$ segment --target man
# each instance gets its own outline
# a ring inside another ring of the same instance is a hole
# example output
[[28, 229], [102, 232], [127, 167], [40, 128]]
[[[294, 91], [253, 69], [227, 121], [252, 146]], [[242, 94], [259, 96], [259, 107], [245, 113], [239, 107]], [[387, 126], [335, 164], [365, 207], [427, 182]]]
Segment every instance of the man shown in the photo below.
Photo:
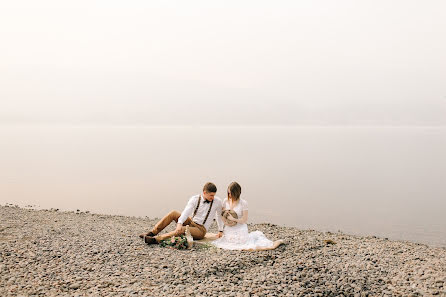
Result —
[[[221, 217], [222, 209], [222, 200], [218, 197], [216, 197], [217, 187], [212, 183], [209, 182], [204, 185], [202, 193], [191, 197], [182, 213], [176, 211], [172, 211], [159, 221], [150, 232], [139, 235], [148, 244], [155, 244], [172, 236], [177, 236], [185, 233], [186, 227], [188, 224], [190, 233], [195, 240], [203, 239], [207, 231], [215, 218], [217, 222], [219, 232], [218, 237], [223, 236], [223, 229], [224, 225]], [[173, 220], [177, 223], [176, 228], [174, 231], [159, 235], [162, 230], [169, 225]]]

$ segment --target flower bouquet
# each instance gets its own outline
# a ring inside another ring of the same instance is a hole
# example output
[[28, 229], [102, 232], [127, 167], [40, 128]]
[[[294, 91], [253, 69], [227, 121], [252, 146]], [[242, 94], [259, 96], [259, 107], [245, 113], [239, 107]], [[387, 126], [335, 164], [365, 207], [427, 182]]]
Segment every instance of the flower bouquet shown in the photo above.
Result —
[[178, 236], [172, 236], [172, 237], [161, 241], [159, 244], [161, 247], [165, 247], [173, 249], [177, 249], [179, 250], [186, 249], [188, 248], [188, 244], [187, 239], [185, 235], [180, 235]]

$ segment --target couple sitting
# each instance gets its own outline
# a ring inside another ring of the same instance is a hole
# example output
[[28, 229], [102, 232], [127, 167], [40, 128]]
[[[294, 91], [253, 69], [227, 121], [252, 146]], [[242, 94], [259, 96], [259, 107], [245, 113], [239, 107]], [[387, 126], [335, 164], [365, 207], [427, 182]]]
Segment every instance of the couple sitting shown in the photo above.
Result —
[[[223, 201], [218, 197], [216, 197], [217, 187], [212, 183], [205, 183], [202, 194], [191, 197], [182, 213], [176, 211], [172, 211], [159, 221], [149, 233], [139, 235], [148, 244], [156, 244], [165, 239], [185, 233], [187, 225], [194, 240], [199, 240], [204, 238], [215, 217], [219, 231], [217, 236], [218, 238], [211, 243], [220, 248], [235, 250], [241, 250], [265, 248], [269, 249], [275, 244], [266, 238], [262, 232], [258, 231], [248, 233], [247, 223], [248, 217], [248, 203], [244, 200], [240, 198], [241, 192], [241, 186], [236, 182], [232, 182], [228, 187], [227, 193], [228, 197]], [[159, 234], [163, 229], [169, 225], [174, 220], [177, 224], [175, 230], [164, 234]]]

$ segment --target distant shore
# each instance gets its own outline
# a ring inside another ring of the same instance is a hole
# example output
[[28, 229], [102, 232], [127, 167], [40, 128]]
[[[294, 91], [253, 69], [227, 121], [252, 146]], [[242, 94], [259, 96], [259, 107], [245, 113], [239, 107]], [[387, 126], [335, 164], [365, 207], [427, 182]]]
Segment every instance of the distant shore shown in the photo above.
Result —
[[[249, 225], [250, 231], [259, 230], [272, 240], [283, 239], [287, 243], [273, 251], [257, 252], [245, 252], [221, 250], [211, 247], [199, 247], [184, 252], [145, 244], [136, 236], [154, 225], [155, 219], [95, 214], [81, 211], [65, 212], [54, 210], [35, 210], [11, 206], [0, 206], [0, 296], [34, 295], [49, 296], [63, 295], [76, 296], [104, 295], [111, 296], [293, 296], [404, 296], [446, 296], [446, 249], [408, 242], [389, 240], [372, 236], [365, 237], [284, 227], [266, 223]], [[215, 232], [215, 225], [210, 231]]]

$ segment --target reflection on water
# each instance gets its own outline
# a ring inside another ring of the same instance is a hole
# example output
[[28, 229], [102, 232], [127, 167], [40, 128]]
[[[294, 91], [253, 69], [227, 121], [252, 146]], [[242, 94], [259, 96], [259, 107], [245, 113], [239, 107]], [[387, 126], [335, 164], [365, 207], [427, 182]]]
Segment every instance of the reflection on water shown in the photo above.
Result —
[[269, 222], [319, 230], [342, 231], [350, 233], [411, 240], [437, 245], [446, 246], [446, 157], [446, 129], [438, 127], [176, 127], [118, 126], [0, 126], [1, 144], [0, 203], [34, 204], [44, 208], [79, 209], [103, 213], [158, 217], [172, 209], [182, 209], [190, 196], [199, 192], [205, 181], [214, 181], [219, 188], [217, 196], [225, 197], [225, 187], [234, 179], [242, 185], [242, 195], [249, 203], [250, 222]]

